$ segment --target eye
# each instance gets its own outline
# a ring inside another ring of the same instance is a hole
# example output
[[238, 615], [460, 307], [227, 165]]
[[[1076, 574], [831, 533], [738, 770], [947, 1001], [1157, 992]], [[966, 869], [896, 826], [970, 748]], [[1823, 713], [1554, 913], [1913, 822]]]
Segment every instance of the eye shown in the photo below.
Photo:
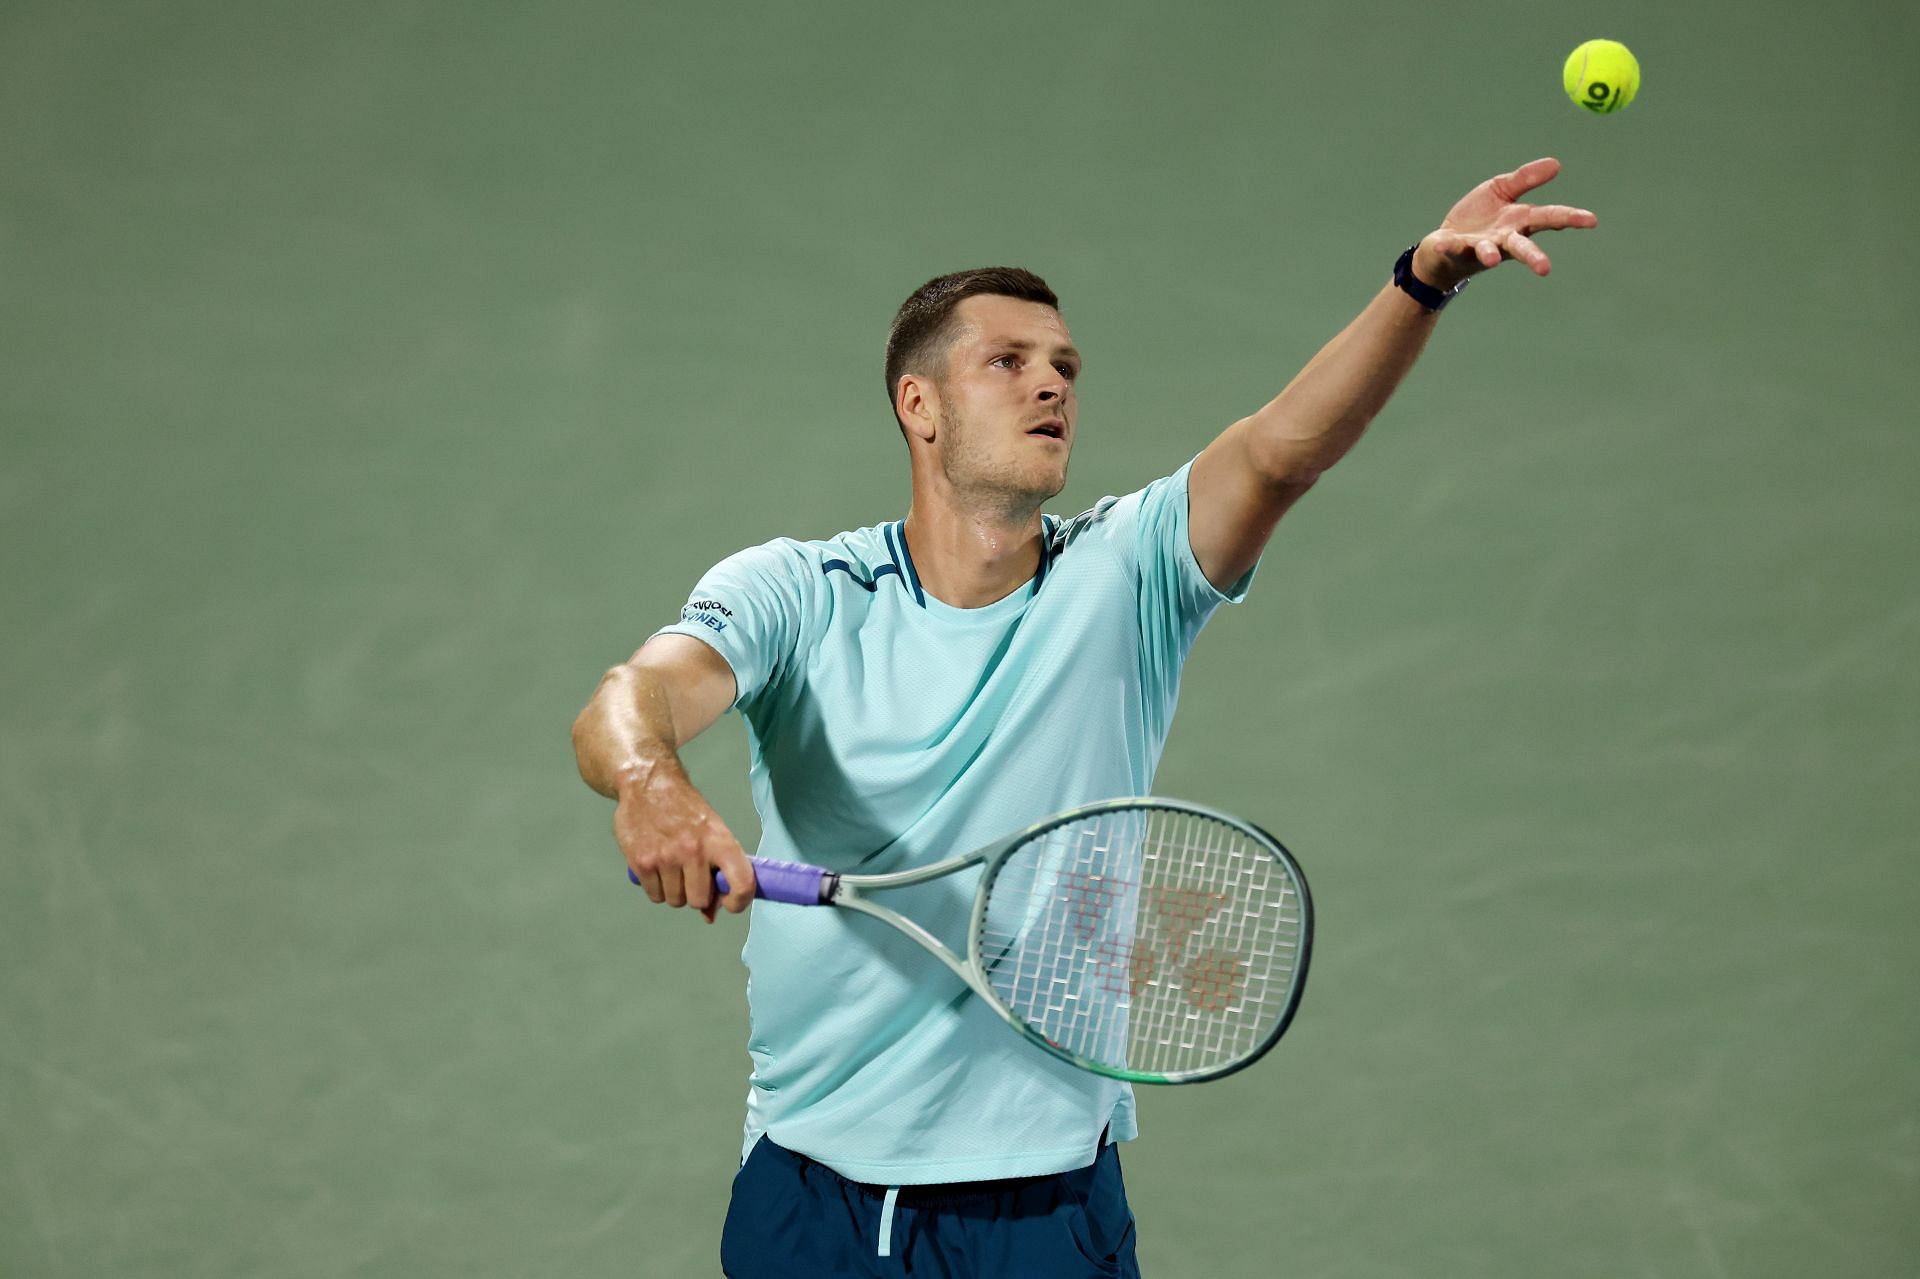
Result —
[[1005, 367], [1012, 368], [1017, 362], [1017, 356], [1010, 354], [1006, 354], [995, 358], [990, 363], [990, 367]]
[[1079, 374], [1079, 367], [1069, 362], [1062, 361], [1055, 364], [1056, 370], [1065, 378], [1071, 381], [1076, 379]]

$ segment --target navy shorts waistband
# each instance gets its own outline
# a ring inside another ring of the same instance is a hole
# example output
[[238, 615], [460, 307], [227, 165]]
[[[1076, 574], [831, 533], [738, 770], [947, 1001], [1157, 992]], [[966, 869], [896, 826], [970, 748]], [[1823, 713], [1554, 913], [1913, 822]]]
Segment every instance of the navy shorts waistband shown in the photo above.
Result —
[[[898, 1186], [862, 1182], [846, 1177], [827, 1165], [804, 1154], [779, 1145], [769, 1136], [762, 1134], [760, 1143], [798, 1167], [817, 1170], [841, 1184], [875, 1199], [882, 1199], [893, 1190], [899, 1199], [923, 1206], [950, 1206], [956, 1203], [1004, 1194], [1051, 1181], [1063, 1174], [1056, 1173], [974, 1181], [913, 1184]], [[1110, 1125], [1102, 1133], [1096, 1147], [1096, 1159], [1110, 1144]]]

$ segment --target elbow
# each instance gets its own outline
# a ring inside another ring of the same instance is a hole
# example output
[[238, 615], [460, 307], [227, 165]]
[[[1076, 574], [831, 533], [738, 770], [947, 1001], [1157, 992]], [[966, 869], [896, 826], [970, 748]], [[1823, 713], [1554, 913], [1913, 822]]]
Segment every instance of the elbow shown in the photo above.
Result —
[[1322, 460], [1312, 449], [1303, 447], [1296, 441], [1266, 439], [1256, 436], [1248, 449], [1248, 462], [1255, 476], [1263, 487], [1275, 493], [1299, 495], [1311, 488], [1332, 462]]
[[589, 721], [594, 706], [590, 703], [576, 717], [572, 723], [570, 736], [576, 764], [585, 780], [588, 774], [587, 762], [591, 730]]
[[1272, 493], [1286, 497], [1290, 500], [1304, 494], [1315, 485], [1326, 468], [1303, 464], [1281, 465], [1260, 471], [1261, 482]]
[[593, 745], [595, 738], [594, 726], [592, 720], [594, 707], [591, 703], [574, 720], [571, 732], [571, 740], [576, 767], [582, 780], [591, 788], [604, 794], [605, 788], [601, 781]]
[[1306, 435], [1288, 429], [1289, 424], [1283, 421], [1259, 423], [1249, 432], [1246, 455], [1249, 466], [1264, 486], [1273, 491], [1298, 495], [1310, 489], [1345, 453], [1359, 433], [1359, 429], [1337, 429]]
[[614, 791], [605, 759], [606, 727], [606, 698], [610, 687], [622, 668], [616, 667], [606, 673], [587, 704], [576, 717], [571, 726], [571, 740], [577, 769], [583, 781], [596, 792], [612, 797]]

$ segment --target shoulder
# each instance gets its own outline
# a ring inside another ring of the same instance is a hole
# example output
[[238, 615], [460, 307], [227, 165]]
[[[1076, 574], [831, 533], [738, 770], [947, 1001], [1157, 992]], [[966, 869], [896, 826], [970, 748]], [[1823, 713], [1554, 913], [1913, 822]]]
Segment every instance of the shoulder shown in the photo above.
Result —
[[714, 565], [701, 578], [700, 592], [711, 595], [743, 594], [769, 602], [778, 600], [802, 607], [830, 592], [833, 577], [843, 574], [870, 591], [877, 577], [900, 570], [890, 525], [878, 525], [815, 539], [781, 537], [736, 551]]
[[1144, 525], [1152, 524], [1164, 514], [1175, 514], [1184, 522], [1188, 474], [1191, 466], [1190, 461], [1173, 472], [1127, 494], [1105, 496], [1088, 509], [1069, 518], [1049, 518], [1049, 551], [1054, 555], [1063, 554], [1077, 543], [1101, 542], [1131, 558]]
[[733, 552], [702, 573], [676, 623], [664, 629], [689, 634], [719, 648], [734, 665], [741, 689], [757, 689], [777, 672], [784, 655], [814, 641], [837, 612], [830, 580], [867, 563], [884, 540], [873, 530], [856, 530], [821, 539], [777, 538]]
[[1102, 529], [1109, 524], [1121, 499], [1116, 496], [1106, 496], [1084, 512], [1068, 517], [1046, 517], [1049, 533], [1048, 546], [1051, 553], [1058, 555], [1090, 533]]
[[904, 541], [899, 522], [895, 521], [838, 534], [831, 538], [809, 543], [810, 565], [816, 577], [824, 582], [831, 574], [840, 573], [867, 592], [875, 591], [881, 579], [888, 575], [900, 575], [904, 584], [906, 579]]

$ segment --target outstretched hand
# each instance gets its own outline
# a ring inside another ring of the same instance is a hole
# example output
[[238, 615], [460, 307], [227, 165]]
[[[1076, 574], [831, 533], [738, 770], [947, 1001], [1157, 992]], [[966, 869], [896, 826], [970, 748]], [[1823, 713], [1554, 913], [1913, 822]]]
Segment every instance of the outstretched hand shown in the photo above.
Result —
[[1493, 268], [1509, 258], [1523, 262], [1538, 276], [1546, 276], [1552, 267], [1549, 257], [1530, 237], [1541, 231], [1595, 227], [1598, 219], [1592, 211], [1563, 205], [1532, 205], [1519, 202], [1521, 197], [1556, 177], [1561, 167], [1558, 159], [1542, 158], [1479, 184], [1450, 210], [1440, 228], [1425, 237], [1417, 248], [1412, 268], [1416, 277], [1437, 288], [1448, 289], [1480, 271]]

